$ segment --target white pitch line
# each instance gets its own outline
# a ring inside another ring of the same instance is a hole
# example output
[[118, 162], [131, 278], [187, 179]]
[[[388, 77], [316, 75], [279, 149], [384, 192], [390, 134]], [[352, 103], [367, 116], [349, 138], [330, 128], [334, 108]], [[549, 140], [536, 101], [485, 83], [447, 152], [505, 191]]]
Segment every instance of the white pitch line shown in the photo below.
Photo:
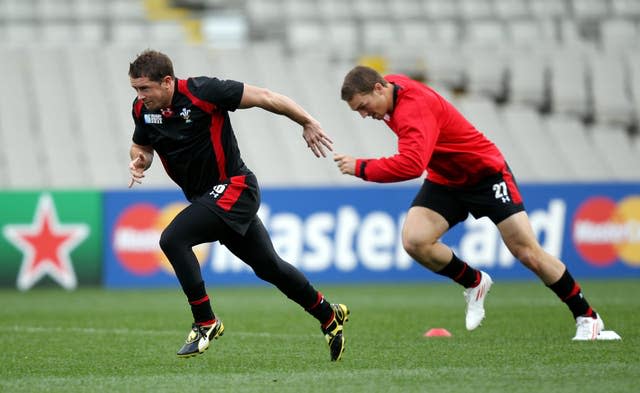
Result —
[[[128, 335], [150, 335], [161, 336], [174, 335], [184, 333], [173, 330], [155, 330], [139, 329], [117, 328], [87, 328], [67, 327], [53, 326], [55, 327], [37, 326], [26, 326], [15, 325], [11, 326], [0, 326], [0, 331], [6, 332], [39, 333], [49, 332], [62, 333], [87, 334], [105, 334]], [[230, 331], [227, 329], [225, 333], [236, 336], [255, 337], [280, 338], [305, 337], [314, 337], [317, 335], [307, 334], [289, 334], [262, 332], [250, 332]]]

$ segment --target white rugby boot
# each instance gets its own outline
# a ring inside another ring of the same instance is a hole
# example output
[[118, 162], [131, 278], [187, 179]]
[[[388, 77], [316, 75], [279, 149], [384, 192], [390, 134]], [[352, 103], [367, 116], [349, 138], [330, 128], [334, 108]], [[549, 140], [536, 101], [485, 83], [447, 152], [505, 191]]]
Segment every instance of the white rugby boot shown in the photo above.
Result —
[[475, 287], [465, 289], [464, 296], [467, 304], [466, 313], [466, 328], [471, 331], [477, 328], [481, 323], [485, 316], [484, 303], [486, 297], [493, 283], [491, 277], [486, 273], [481, 271], [481, 279], [479, 284]]

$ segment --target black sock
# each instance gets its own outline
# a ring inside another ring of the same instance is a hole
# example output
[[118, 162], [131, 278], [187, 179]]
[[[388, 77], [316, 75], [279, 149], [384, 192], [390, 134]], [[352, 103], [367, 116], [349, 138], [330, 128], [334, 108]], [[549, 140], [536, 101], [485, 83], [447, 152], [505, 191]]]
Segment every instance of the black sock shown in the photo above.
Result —
[[210, 300], [206, 292], [204, 282], [201, 282], [187, 291], [185, 291], [191, 308], [195, 323], [201, 325], [208, 325], [212, 324], [215, 318], [210, 302]]
[[558, 281], [548, 286], [569, 308], [573, 315], [574, 319], [580, 316], [590, 316], [594, 318], [597, 316], [596, 312], [592, 309], [582, 293], [580, 285], [575, 282], [568, 270], [566, 270]]
[[480, 282], [481, 276], [480, 271], [473, 268], [453, 254], [452, 259], [445, 267], [436, 273], [443, 276], [448, 277], [466, 288], [477, 286]]
[[318, 291], [317, 293], [315, 302], [307, 308], [304, 309], [319, 321], [324, 328], [333, 318], [333, 310], [330, 304], [324, 297], [322, 293]]

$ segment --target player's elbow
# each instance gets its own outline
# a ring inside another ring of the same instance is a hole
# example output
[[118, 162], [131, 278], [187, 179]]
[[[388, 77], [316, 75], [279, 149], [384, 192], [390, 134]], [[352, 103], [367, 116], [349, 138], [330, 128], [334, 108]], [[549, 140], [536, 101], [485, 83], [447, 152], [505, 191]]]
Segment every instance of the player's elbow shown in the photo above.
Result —
[[258, 107], [263, 109], [270, 110], [276, 105], [278, 95], [274, 92], [266, 88], [245, 84], [243, 95], [240, 102], [239, 108], [244, 109]]
[[255, 106], [272, 112], [276, 112], [279, 106], [278, 102], [279, 95], [276, 93], [266, 88], [259, 88], [259, 89], [255, 98]]
[[267, 88], [260, 88], [259, 91], [258, 98], [260, 102], [271, 103], [275, 101], [276, 101], [277, 94], [271, 90]]
[[420, 166], [416, 166], [409, 168], [409, 170], [407, 172], [407, 177], [411, 178], [411, 179], [415, 178], [420, 177], [423, 175], [424, 171], [424, 167]]
[[407, 179], [411, 179], [416, 178], [422, 176], [425, 170], [425, 165], [421, 160], [414, 158], [409, 158], [405, 163], [403, 167], [403, 173]]

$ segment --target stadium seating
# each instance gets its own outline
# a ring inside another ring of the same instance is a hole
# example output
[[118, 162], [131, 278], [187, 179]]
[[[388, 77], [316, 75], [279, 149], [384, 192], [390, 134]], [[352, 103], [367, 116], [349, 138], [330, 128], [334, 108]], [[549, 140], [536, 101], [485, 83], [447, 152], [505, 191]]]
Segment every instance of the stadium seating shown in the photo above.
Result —
[[[249, 43], [239, 40], [226, 48], [220, 37], [194, 46], [182, 19], [150, 12], [149, 2], [138, 0], [0, 0], [0, 71], [7, 77], [6, 94], [0, 95], [0, 186], [7, 188], [118, 188], [127, 185], [128, 150], [133, 127], [130, 112], [134, 94], [127, 79], [127, 65], [139, 51], [151, 47], [166, 51], [174, 60], [178, 76], [213, 75], [268, 87], [291, 96], [318, 118], [335, 141], [337, 151], [370, 157], [394, 154], [395, 138], [380, 121], [362, 120], [339, 99], [339, 89], [345, 72], [361, 59], [375, 59], [382, 72], [406, 72], [436, 87], [501, 148], [521, 181], [569, 181], [640, 180], [640, 138], [638, 134], [640, 111], [640, 2], [632, 0], [379, 0], [280, 0], [190, 1], [201, 6], [187, 18], [206, 20], [207, 15], [215, 15], [218, 21], [231, 14], [241, 16], [235, 22], [247, 24]], [[304, 145], [299, 128], [287, 120], [257, 110], [231, 114], [244, 159], [266, 185], [363, 184], [338, 173], [330, 159], [315, 159]], [[154, 165], [145, 181], [149, 187], [174, 187], [159, 165]]]
[[32, 91], [34, 87], [29, 82], [30, 78], [23, 65], [27, 64], [26, 50], [14, 47], [1, 47], [0, 52], [0, 58], [9, 59], [13, 61], [0, 61], [0, 71], [4, 75], [11, 75], [4, 82], [4, 89], [12, 94], [0, 94], [0, 141], [3, 170], [3, 186], [7, 188], [32, 188], [51, 185], [48, 182], [47, 164], [44, 160], [43, 147], [40, 143], [40, 139], [36, 132], [36, 122], [32, 112], [33, 102]]
[[514, 104], [524, 104], [539, 109], [543, 109], [548, 101], [548, 67], [545, 55], [538, 50], [528, 48], [520, 50], [513, 50], [508, 53], [506, 63], [509, 82], [507, 86], [508, 90], [507, 93], [509, 101]]
[[587, 87], [587, 71], [583, 53], [569, 48], [560, 48], [552, 53], [550, 57], [551, 103], [553, 111], [560, 114], [567, 114], [576, 116], [585, 119], [590, 115], [591, 111]]
[[611, 0], [611, 10], [612, 14], [616, 16], [633, 17], [635, 18], [640, 17], [640, 3], [635, 0]]
[[562, 17], [569, 14], [568, 6], [568, 2], [564, 1], [550, 0], [529, 0], [529, 6], [531, 11], [534, 17], [542, 19], [553, 18], [557, 18]]
[[574, 117], [558, 115], [547, 117], [544, 122], [548, 132], [549, 138], [549, 144], [557, 146], [563, 156], [567, 158], [568, 162], [568, 169], [570, 170], [573, 181], [589, 181], [595, 179], [605, 179], [610, 175], [612, 170], [608, 165], [603, 163], [601, 150], [595, 143], [581, 121]]
[[424, 20], [425, 15], [425, 11], [421, 1], [419, 0], [397, 0], [392, 2], [388, 2], [388, 12], [398, 23], [400, 25], [407, 21], [414, 20]]
[[575, 174], [570, 171], [566, 156], [562, 154], [557, 145], [552, 143], [548, 131], [543, 125], [539, 113], [531, 107], [516, 105], [507, 105], [502, 110], [502, 121], [519, 150], [531, 167], [532, 174], [529, 180], [538, 182], [551, 181], [565, 181], [572, 178]]
[[623, 49], [630, 47], [638, 47], [638, 37], [639, 37], [636, 24], [631, 20], [627, 19], [614, 18], [610, 19], [601, 20], [600, 27], [601, 47], [605, 50], [613, 51]]
[[466, 86], [466, 90], [471, 94], [479, 94], [488, 96], [495, 99], [500, 99], [504, 97], [506, 90], [505, 76], [506, 72], [506, 65], [505, 54], [501, 49], [493, 47], [479, 47], [474, 45], [464, 49], [463, 58], [463, 72], [465, 76]]
[[591, 73], [591, 95], [593, 99], [594, 120], [601, 123], [610, 123], [619, 125], [625, 127], [632, 125], [635, 120], [633, 116], [630, 93], [626, 88], [628, 78], [625, 77], [625, 68], [621, 53], [601, 53], [597, 55], [591, 55], [587, 60]]
[[526, 0], [494, 0], [494, 13], [493, 14], [497, 15], [500, 19], [507, 20], [517, 20], [521, 18], [525, 18], [529, 16], [528, 4]]
[[482, 132], [490, 139], [499, 146], [511, 168], [516, 172], [519, 179], [532, 179], [536, 178], [536, 173], [533, 169], [534, 165], [528, 160], [527, 156], [519, 144], [515, 142], [514, 137], [503, 121], [495, 104], [491, 99], [480, 96], [467, 96], [456, 101], [458, 107], [462, 114], [466, 117]]

